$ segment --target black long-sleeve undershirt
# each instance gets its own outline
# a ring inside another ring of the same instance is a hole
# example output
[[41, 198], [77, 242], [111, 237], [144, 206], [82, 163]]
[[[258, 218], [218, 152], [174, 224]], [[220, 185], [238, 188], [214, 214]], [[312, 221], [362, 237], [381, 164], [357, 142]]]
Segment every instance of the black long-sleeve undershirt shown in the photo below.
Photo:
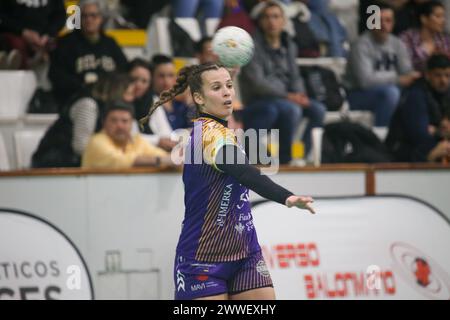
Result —
[[226, 145], [219, 150], [216, 159], [216, 165], [218, 169], [235, 178], [240, 183], [265, 198], [279, 203], [285, 205], [286, 199], [294, 194], [274, 182], [268, 177], [262, 174], [258, 168], [250, 164], [244, 152], [234, 145]]

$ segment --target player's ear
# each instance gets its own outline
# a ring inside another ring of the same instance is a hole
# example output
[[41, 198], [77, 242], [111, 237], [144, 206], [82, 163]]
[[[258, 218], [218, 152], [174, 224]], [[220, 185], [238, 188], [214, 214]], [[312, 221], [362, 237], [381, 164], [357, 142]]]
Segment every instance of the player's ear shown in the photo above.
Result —
[[193, 98], [195, 103], [200, 106], [204, 105], [204, 99], [200, 92], [194, 92], [193, 94]]

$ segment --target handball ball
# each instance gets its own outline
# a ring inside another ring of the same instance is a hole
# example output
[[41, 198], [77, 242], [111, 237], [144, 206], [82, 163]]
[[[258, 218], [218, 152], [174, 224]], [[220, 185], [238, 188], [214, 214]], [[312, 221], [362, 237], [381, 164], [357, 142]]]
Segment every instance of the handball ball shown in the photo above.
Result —
[[221, 63], [226, 67], [240, 67], [245, 65], [252, 59], [254, 48], [253, 38], [244, 30], [238, 27], [228, 26], [229, 27], [224, 27], [218, 30], [215, 34], [212, 41], [212, 49], [218, 56]]

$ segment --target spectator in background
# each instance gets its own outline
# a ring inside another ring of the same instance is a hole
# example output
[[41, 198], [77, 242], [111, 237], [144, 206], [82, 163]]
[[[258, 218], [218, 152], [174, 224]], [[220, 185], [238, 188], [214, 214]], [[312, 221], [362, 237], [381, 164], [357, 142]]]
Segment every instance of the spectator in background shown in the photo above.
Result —
[[[149, 121], [149, 126], [152, 132], [160, 137], [160, 141], [159, 145], [165, 150], [170, 151], [177, 143], [170, 140], [175, 129], [189, 128], [193, 125], [191, 121], [194, 116], [194, 109], [190, 108], [185, 102], [185, 96], [181, 96], [164, 104], [154, 112]], [[176, 69], [172, 58], [164, 55], [155, 55], [152, 59], [152, 74], [153, 78], [152, 85], [152, 90], [154, 94], [154, 101], [159, 100], [160, 94], [172, 88], [176, 82]]]
[[[250, 13], [253, 9], [256, 6], [260, 3], [268, 0], [238, 0], [241, 2], [241, 6], [248, 12]], [[286, 5], [288, 5], [293, 1], [291, 0], [281, 0], [280, 2]], [[308, 3], [309, 0], [293, 0], [296, 1], [306, 3]]]
[[153, 14], [158, 12], [166, 5], [170, 3], [170, 0], [153, 0], [149, 1], [135, 0], [121, 0], [121, 4], [125, 7], [127, 12], [126, 17], [129, 19], [141, 29], [146, 29], [149, 23], [150, 18]]
[[311, 18], [309, 22], [309, 26], [314, 33], [316, 37], [324, 46], [322, 56], [341, 57], [345, 57], [347, 54], [346, 50], [344, 46], [347, 39], [347, 33], [345, 29], [339, 21], [335, 14], [329, 10], [329, 0], [315, 0], [306, 2], [311, 12]]
[[397, 161], [410, 162], [440, 161], [450, 155], [449, 129], [450, 103], [450, 57], [441, 54], [439, 55], [433, 55], [428, 61], [424, 79], [417, 82], [405, 91], [400, 104], [393, 118], [386, 141], [388, 147]]
[[57, 48], [52, 55], [49, 73], [49, 77], [52, 83], [55, 95], [60, 103], [66, 102], [72, 95], [88, 84], [96, 82], [101, 74], [108, 72], [112, 72], [126, 69], [127, 60], [122, 51], [114, 39], [104, 34], [102, 30], [102, 2], [98, 0], [81, 0], [79, 4], [81, 11], [81, 30], [75, 30], [58, 41]]
[[[427, 2], [430, 2], [430, 0], [398, 0], [394, 2], [400, 3], [397, 8], [395, 13], [396, 21], [396, 25], [393, 32], [395, 35], [399, 35], [403, 32], [409, 29], [414, 28], [419, 28], [420, 24], [418, 12], [421, 5]], [[389, 0], [385, 0], [386, 1], [389, 5]], [[399, 2], [404, 2], [403, 5]]]
[[[446, 10], [446, 14], [445, 15], [446, 17], [450, 17], [450, 0], [443, 0], [444, 5]], [[450, 33], [450, 19], [446, 19], [446, 32], [449, 33]]]
[[219, 59], [217, 55], [212, 49], [212, 37], [203, 37], [201, 40], [196, 43], [195, 48], [195, 56], [199, 61], [200, 64], [211, 62], [217, 62]]
[[68, 102], [67, 107], [63, 109], [58, 119], [47, 131], [32, 158], [32, 167], [36, 168], [51, 167], [79, 167], [81, 158], [90, 137], [93, 134], [101, 129], [101, 122], [105, 107], [109, 102], [121, 99], [131, 103], [134, 99], [134, 87], [132, 81], [128, 76], [120, 74], [104, 74], [97, 82], [88, 89], [82, 91]]
[[122, 102], [116, 102], [109, 105], [105, 110], [102, 130], [91, 137], [82, 158], [82, 168], [110, 169], [121, 169], [140, 166], [149, 166], [172, 165], [170, 157], [165, 151], [150, 144], [139, 134], [132, 135], [132, 127], [134, 120], [134, 109], [133, 105]]
[[173, 15], [178, 18], [193, 18], [197, 16], [199, 10], [204, 18], [221, 18], [224, 6], [224, 0], [188, 0], [190, 1], [182, 0], [172, 0], [172, 5]]
[[436, 53], [441, 53], [450, 55], [450, 35], [445, 32], [445, 9], [442, 3], [438, 1], [432, 0], [421, 5], [418, 11], [420, 27], [415, 29], [411, 29], [401, 34], [400, 36], [408, 48], [414, 68], [419, 71], [424, 71], [426, 66], [426, 62], [430, 56]]
[[18, 54], [18, 58], [13, 59], [11, 56], [9, 59], [18, 61], [14, 66], [26, 69], [43, 60], [48, 60], [48, 55], [50, 51], [54, 46], [54, 40], [58, 33], [64, 25], [66, 20], [66, 14], [63, 0], [45, 1], [30, 1], [8, 0], [2, 0], [0, 3], [0, 27], [1, 37], [13, 54]]
[[371, 110], [375, 116], [375, 126], [388, 126], [392, 115], [397, 107], [400, 97], [400, 87], [406, 87], [410, 85], [421, 76], [418, 72], [414, 72], [408, 52], [403, 42], [398, 38], [391, 34], [394, 26], [394, 11], [388, 5], [381, 5], [381, 29], [376, 29], [366, 32], [358, 38], [352, 46], [348, 61], [346, 74], [344, 82], [348, 92], [348, 100], [352, 110]]
[[217, 28], [218, 29], [228, 26], [234, 26], [239, 27], [245, 30], [250, 34], [253, 34], [255, 27], [254, 23], [249, 14], [250, 11], [246, 11], [241, 0], [225, 0], [224, 7], [224, 12], [222, 16], [221, 20]]
[[[151, 88], [152, 68], [148, 62], [139, 58], [137, 58], [129, 63], [128, 72], [134, 84], [135, 92], [135, 99], [134, 103], [135, 109], [135, 117], [137, 121], [147, 115], [150, 106], [152, 105], [155, 98], [154, 93]], [[140, 131], [147, 140], [153, 145], [169, 150], [175, 145], [175, 142], [171, 141], [170, 137], [166, 137], [152, 131], [147, 123]], [[165, 125], [167, 132], [171, 132], [170, 123], [168, 123], [167, 119], [163, 117], [162, 121]]]
[[279, 129], [280, 138], [279, 153], [280, 163], [285, 164], [291, 162], [291, 147], [295, 131], [299, 124], [302, 114], [310, 119], [303, 138], [307, 155], [311, 146], [311, 128], [322, 126], [326, 110], [324, 105], [314, 100], [308, 98], [296, 61], [297, 49], [295, 45], [289, 37], [283, 30], [286, 22], [286, 16], [281, 5], [278, 1], [265, 1], [257, 18], [258, 29], [254, 35], [255, 49], [253, 58], [250, 63], [242, 68], [239, 81], [242, 99], [245, 106], [244, 111], [244, 124], [247, 129]]
[[372, 0], [359, 0], [359, 16], [360, 14], [359, 29], [360, 33], [367, 31], [367, 21], [370, 14], [367, 13], [367, 8], [372, 5], [386, 4], [392, 7], [395, 13], [395, 26], [393, 30], [393, 34], [398, 35], [410, 28], [418, 28], [419, 26], [418, 8], [421, 4], [431, 1], [429, 0], [380, 0], [376, 1]]
[[[128, 64], [128, 73], [134, 83], [135, 95], [134, 108], [135, 106], [135, 116], [136, 120], [140, 120], [143, 117], [147, 115], [149, 107], [153, 104], [153, 93], [151, 90], [151, 79], [152, 77], [150, 64], [146, 61], [140, 58], [136, 58]], [[151, 131], [147, 123], [142, 132], [146, 134], [151, 134]]]

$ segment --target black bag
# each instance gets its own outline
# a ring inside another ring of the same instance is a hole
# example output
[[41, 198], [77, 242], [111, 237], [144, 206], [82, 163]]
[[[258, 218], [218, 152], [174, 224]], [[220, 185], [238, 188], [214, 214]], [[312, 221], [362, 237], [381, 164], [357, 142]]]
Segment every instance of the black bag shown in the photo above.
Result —
[[35, 92], [29, 104], [27, 113], [32, 113], [43, 114], [52, 113], [58, 113], [58, 104], [55, 99], [53, 93], [50, 91], [45, 91], [39, 88]]
[[306, 67], [301, 67], [300, 72], [305, 82], [306, 89], [309, 97], [319, 101], [326, 105], [328, 111], [339, 111], [345, 99], [342, 93], [341, 87], [334, 72], [331, 70], [318, 66], [308, 66]]
[[359, 124], [346, 121], [328, 124], [324, 128], [324, 132], [322, 140], [322, 163], [369, 163], [390, 162], [390, 157], [384, 145], [372, 131]]
[[195, 57], [195, 43], [187, 32], [182, 28], [175, 22], [174, 18], [171, 18], [168, 26], [171, 42], [174, 57]]
[[298, 50], [298, 57], [303, 57], [314, 58], [320, 56], [320, 45], [314, 34], [310, 28], [308, 23], [300, 21], [299, 17], [297, 16], [291, 19], [293, 24], [296, 36], [292, 37], [297, 46]]
[[81, 157], [75, 154], [71, 145], [72, 137], [72, 124], [67, 116], [61, 115], [49, 128], [40, 142], [37, 149], [32, 156], [32, 168], [42, 168], [65, 167], [80, 167], [81, 163]]

